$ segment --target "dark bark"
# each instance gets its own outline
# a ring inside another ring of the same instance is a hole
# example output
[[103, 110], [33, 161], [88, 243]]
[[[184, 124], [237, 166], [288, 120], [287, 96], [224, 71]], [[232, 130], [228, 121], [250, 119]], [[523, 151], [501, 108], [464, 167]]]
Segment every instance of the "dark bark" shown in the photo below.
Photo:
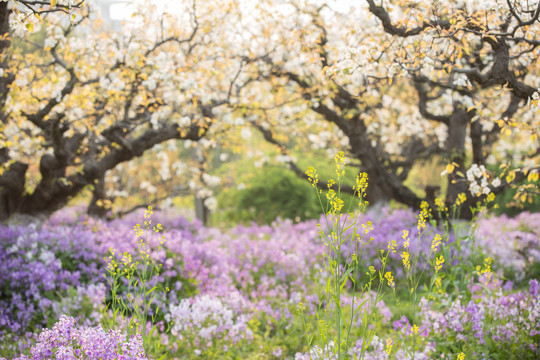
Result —
[[25, 184], [24, 180], [28, 167], [29, 166], [21, 162], [14, 162], [2, 176], [0, 179], [0, 221], [8, 218], [12, 214], [18, 211], [20, 206], [20, 199], [24, 196]]
[[472, 162], [479, 165], [484, 164], [483, 141], [482, 137], [483, 131], [481, 123], [478, 120], [471, 123], [470, 131], [472, 146], [473, 153], [473, 157]]
[[373, 193], [373, 201], [383, 201], [387, 199], [393, 199], [415, 209], [419, 209], [422, 199], [415, 195], [403, 182], [395, 173], [391, 172], [385, 164], [378, 157], [367, 136], [363, 136], [366, 132], [365, 125], [361, 122], [358, 126], [361, 130], [348, 134], [351, 150], [351, 154], [362, 163], [362, 170], [368, 174], [369, 179], [368, 202], [370, 198], [369, 192]]
[[92, 193], [92, 198], [90, 202], [87, 210], [87, 214], [93, 217], [104, 219], [107, 215], [108, 209], [104, 206], [104, 202], [109, 200], [106, 194], [105, 185], [105, 178], [104, 174], [96, 179]]
[[194, 202], [196, 218], [204, 225], [207, 225], [209, 220], [210, 212], [208, 208], [204, 203], [205, 199], [195, 196], [194, 198]]
[[[459, 194], [468, 192], [468, 184], [466, 178], [457, 172], [461, 172], [464, 176], [465, 170], [466, 152], [465, 143], [468, 126], [472, 117], [461, 104], [455, 103], [452, 115], [450, 117], [448, 132], [447, 148], [449, 159], [449, 163], [457, 164], [456, 169], [453, 173], [448, 175], [448, 187], [446, 197], [446, 203], [451, 205], [455, 203]], [[461, 214], [466, 217], [471, 215], [464, 209]]]
[[[24, 191], [24, 182], [25, 176], [28, 166], [20, 162], [16, 162], [10, 165], [9, 149], [5, 148], [0, 148], [0, 166], [8, 166], [5, 173], [0, 178], [0, 220], [7, 218], [12, 213], [17, 210], [19, 204], [17, 200], [21, 197]], [[0, 120], [2, 125], [6, 125], [9, 120], [5, 111], [5, 105], [7, 97], [9, 93], [9, 85], [14, 81], [14, 76], [9, 70], [9, 49], [11, 45], [9, 22], [9, 17], [11, 12], [8, 8], [8, 2], [0, 2], [0, 68], [3, 74], [0, 78]], [[5, 134], [0, 134], [1, 138]]]
[[[381, 158], [377, 147], [371, 145], [372, 136], [368, 133], [366, 125], [358, 114], [371, 111], [374, 107], [369, 107], [337, 85], [331, 97], [338, 109], [334, 109], [326, 105], [322, 100], [311, 106], [312, 110], [321, 115], [323, 119], [337, 126], [349, 138], [350, 148], [350, 154], [361, 163], [360, 171], [366, 172], [370, 180], [369, 183], [368, 200], [371, 204], [388, 202], [392, 198], [415, 209], [419, 209], [422, 200], [403, 184], [403, 180], [393, 171], [391, 164]], [[281, 76], [287, 78], [298, 86], [304, 98], [308, 100], [319, 97], [317, 93], [312, 93], [313, 86], [309, 81], [294, 73], [276, 67], [272, 71], [272, 75]], [[305, 174], [296, 167], [290, 164], [293, 171], [303, 178]], [[342, 115], [350, 111], [357, 113], [351, 119], [347, 119]], [[279, 146], [285, 152], [285, 144], [279, 144], [265, 136], [266, 140]], [[352, 187], [346, 185], [341, 189], [345, 192], [353, 193]]]
[[[465, 74], [471, 82], [483, 88], [488, 88], [500, 85], [507, 87], [512, 91], [513, 95], [524, 100], [529, 99], [538, 89], [525, 83], [517, 77], [510, 63], [510, 44], [526, 43], [530, 51], [540, 45], [540, 41], [536, 39], [530, 39], [514, 36], [519, 28], [533, 24], [537, 21], [540, 15], [540, 3], [536, 9], [530, 19], [525, 21], [519, 17], [510, 5], [509, 15], [515, 17], [518, 23], [510, 33], [503, 28], [501, 33], [492, 29], [486, 33], [484, 28], [478, 26], [477, 21], [469, 21], [460, 28], [453, 29], [453, 34], [444, 35], [449, 38], [460, 39], [455, 35], [459, 32], [464, 32], [476, 34], [479, 44], [488, 43], [493, 51], [493, 61], [490, 70], [486, 73], [481, 72], [474, 63], [468, 66], [453, 71]], [[377, 6], [373, 0], [367, 0], [369, 11], [379, 19], [385, 32], [391, 35], [402, 38], [419, 35], [430, 29], [450, 30], [452, 26], [450, 22], [442, 19], [424, 21], [420, 26], [413, 28], [399, 27], [393, 23], [387, 10], [382, 6]]]
[[8, 70], [9, 62], [9, 49], [11, 45], [9, 22], [9, 17], [11, 12], [8, 8], [8, 2], [1, 1], [0, 4], [0, 68], [3, 72], [3, 76], [0, 77], [0, 118], [3, 124], [7, 123], [7, 119], [4, 110], [6, 99], [9, 92], [9, 86], [15, 78]]
[[[95, 161], [87, 161], [80, 172], [70, 176], [65, 176], [69, 163], [61, 157], [48, 154], [41, 159], [40, 170], [43, 178], [31, 194], [14, 191], [14, 184], [20, 184], [24, 187], [24, 175], [26, 168], [24, 163], [18, 167], [18, 172], [13, 174], [7, 173], [0, 177], [0, 186], [10, 194], [9, 202], [2, 201], [2, 207], [3, 211], [0, 215], [0, 221], [4, 220], [16, 213], [31, 215], [48, 215], [66, 205], [70, 199], [78, 194], [88, 185], [94, 185], [95, 181], [104, 175], [106, 171], [112, 169], [121, 163], [140, 156], [146, 151], [158, 144], [171, 139], [183, 139], [198, 140], [206, 134], [208, 128], [193, 124], [189, 132], [181, 134], [175, 124], [170, 124], [158, 129], [149, 129], [137, 138], [129, 139], [129, 147], [121, 147], [113, 150]], [[63, 139], [62, 144], [67, 145], [70, 139]]]
[[[26, 189], [25, 177], [29, 165], [19, 162], [12, 163], [0, 177], [0, 222], [15, 214], [36, 215], [48, 215], [66, 205], [70, 199], [78, 194], [87, 186], [96, 186], [90, 212], [102, 213], [95, 206], [98, 200], [104, 198], [103, 178], [106, 172], [121, 163], [140, 156], [146, 151], [158, 144], [171, 139], [187, 139], [197, 141], [206, 135], [210, 125], [195, 124], [181, 132], [176, 124], [168, 123], [160, 124], [157, 128], [148, 126], [152, 111], [164, 104], [160, 103], [143, 105], [129, 111], [132, 106], [133, 93], [129, 95], [125, 105], [125, 116], [119, 116], [115, 123], [96, 136], [93, 132], [71, 128], [72, 123], [61, 111], [57, 105], [66, 97], [71, 95], [75, 89], [91, 85], [99, 81], [99, 77], [83, 81], [76, 75], [75, 66], [64, 59], [54, 46], [50, 51], [51, 62], [43, 61], [50, 66], [58, 66], [67, 72], [69, 78], [59, 96], [39, 100], [44, 103], [33, 113], [27, 113], [25, 108], [20, 114], [39, 129], [47, 154], [38, 159], [41, 178], [35, 189]], [[0, 76], [0, 117], [3, 124], [10, 120], [4, 110], [10, 84], [15, 77], [8, 70], [8, 53], [10, 45], [9, 32], [9, 15], [8, 2], [0, 2], [0, 33], [7, 35], [0, 38], [0, 66], [4, 71], [4, 76]], [[228, 96], [224, 99], [212, 101], [206, 104], [198, 103], [198, 109], [203, 118], [214, 119], [213, 108], [228, 103]], [[148, 50], [147, 55], [155, 50], [163, 44], [174, 41], [180, 44], [193, 41], [198, 26], [196, 18], [193, 32], [186, 39], [168, 38], [156, 43]], [[94, 103], [95, 113], [86, 114], [87, 118], [96, 120], [105, 113], [106, 100], [102, 99]], [[52, 9], [43, 10], [41, 2], [37, 8], [29, 7], [34, 13], [57, 11], [68, 12], [72, 9], [61, 4]], [[0, 166], [11, 161], [8, 149], [0, 148]], [[113, 72], [126, 64], [117, 61], [108, 71]], [[65, 29], [66, 37], [76, 25], [71, 25]], [[133, 89], [138, 89], [140, 79], [135, 79]], [[78, 172], [72, 173], [73, 167], [79, 167]], [[77, 3], [72, 7], [79, 7], [83, 1]], [[133, 111], [136, 115], [129, 116]]]

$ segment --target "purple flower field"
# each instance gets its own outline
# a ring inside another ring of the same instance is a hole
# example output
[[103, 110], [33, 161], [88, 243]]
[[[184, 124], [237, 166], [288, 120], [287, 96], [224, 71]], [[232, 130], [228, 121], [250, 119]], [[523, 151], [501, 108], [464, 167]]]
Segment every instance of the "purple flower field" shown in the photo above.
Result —
[[[145, 235], [149, 258], [154, 259], [159, 269], [149, 283], [157, 289], [152, 304], [147, 310], [149, 317], [142, 337], [130, 327], [136, 308], [123, 315], [123, 321], [110, 322], [114, 317], [111, 305], [111, 283], [106, 269], [113, 257], [127, 273], [127, 253], [137, 256], [138, 238], [133, 230], [134, 225], [144, 221], [141, 213], [107, 223], [78, 215], [73, 209], [65, 209], [41, 225], [12, 225], [0, 227], [0, 354], [6, 359], [164, 359], [216, 358], [309, 359], [332, 359], [332, 350], [308, 345], [297, 309], [302, 302], [310, 322], [321, 309], [320, 294], [325, 282], [322, 272], [324, 251], [315, 220], [295, 224], [289, 220], [277, 220], [270, 226], [238, 226], [227, 230], [203, 227], [171, 212], [157, 212], [152, 215], [152, 225], [160, 223], [164, 229]], [[378, 254], [395, 239], [397, 250], [389, 253], [387, 267], [395, 283], [395, 290], [385, 285], [384, 296], [375, 308], [370, 328], [376, 334], [364, 355], [364, 359], [455, 359], [462, 353], [472, 359], [533, 359], [540, 356], [540, 298], [538, 280], [540, 273], [540, 214], [523, 213], [515, 218], [485, 216], [459, 230], [443, 236], [442, 253], [446, 255], [442, 270], [434, 272], [429, 253], [435, 233], [444, 234], [443, 230], [430, 226], [419, 233], [416, 214], [410, 211], [385, 209], [378, 215], [366, 213], [362, 223], [372, 222], [369, 237], [373, 238], [358, 256], [361, 269], [380, 268]], [[409, 230], [410, 258], [416, 260], [413, 271], [419, 280], [417, 306], [409, 295], [405, 284], [407, 275], [402, 262], [403, 230]], [[356, 327], [361, 328], [362, 319], [354, 320], [350, 355], [360, 356], [362, 339]], [[130, 301], [130, 282], [124, 278], [119, 282], [118, 297]], [[343, 303], [359, 302], [351, 294], [349, 281]], [[352, 249], [344, 247], [344, 257], [350, 255]], [[162, 245], [158, 241], [161, 234], [166, 239]]]

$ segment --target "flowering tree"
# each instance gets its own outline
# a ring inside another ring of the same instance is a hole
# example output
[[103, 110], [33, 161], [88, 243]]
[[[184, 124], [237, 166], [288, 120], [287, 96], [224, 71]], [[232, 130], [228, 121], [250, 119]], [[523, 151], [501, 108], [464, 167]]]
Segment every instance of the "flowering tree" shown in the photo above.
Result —
[[[114, 186], [117, 196], [139, 188], [160, 200], [163, 192], [194, 190], [205, 200], [211, 195], [207, 188], [218, 181], [205, 175], [205, 164], [197, 160], [188, 170], [174, 158], [205, 153], [217, 145], [216, 135], [226, 133], [248, 137], [250, 125], [282, 152], [278, 158], [299, 175], [305, 177], [288, 148], [293, 144], [299, 151], [346, 148], [360, 170], [368, 172], [371, 179], [370, 201], [394, 199], [414, 208], [436, 196], [436, 187], [425, 187], [425, 197], [406, 185], [411, 169], [420, 162], [440, 155], [446, 160], [449, 184], [445, 202], [452, 203], [469, 187], [474, 196], [468, 197], [465, 207], [492, 191], [496, 192], [536, 171], [534, 161], [538, 154], [535, 113], [538, 102], [538, 4], [519, 5], [509, 2], [492, 7], [467, 2], [446, 6], [417, 2], [399, 2], [384, 7], [370, 0], [346, 9], [337, 3], [320, 1], [280, 2], [254, 2], [240, 6], [225, 0], [200, 3], [180, 2], [174, 15], [154, 16], [147, 3], [142, 5], [119, 35], [100, 31], [99, 21], [90, 18], [91, 8], [86, 7], [68, 21], [51, 10], [69, 10], [70, 3], [55, 3], [43, 10], [39, 1], [21, 24], [28, 31], [19, 38], [37, 49], [35, 53], [24, 53], [16, 46], [2, 56], [4, 69], [0, 78], [3, 110], [0, 138], [0, 219], [17, 212], [30, 214], [55, 211], [86, 187], [93, 187], [92, 209], [102, 213], [109, 196], [104, 181], [122, 180]], [[159, 181], [131, 181], [142, 171], [130, 161], [168, 140], [187, 140], [187, 151], [169, 141], [160, 148], [158, 161], [148, 156], [146, 162]], [[495, 184], [482, 166], [489, 162], [508, 162], [508, 155], [520, 171], [508, 171], [505, 180]], [[191, 173], [186, 186], [178, 186], [173, 174]], [[46, 34], [45, 40], [29, 40], [28, 32], [40, 30]], [[470, 162], [478, 165], [468, 173], [469, 186], [465, 174]], [[128, 162], [121, 172], [117, 165]], [[239, 137], [226, 142], [243, 142]], [[344, 186], [342, 190], [352, 192], [352, 187]]]
[[[412, 4], [407, 1], [399, 1], [393, 6], [378, 5], [372, 0], [367, 0], [370, 12], [376, 17], [391, 41], [395, 41], [395, 50], [391, 59], [413, 83], [417, 93], [418, 108], [423, 117], [431, 121], [445, 124], [448, 130], [447, 149], [449, 187], [446, 201], [452, 204], [467, 187], [465, 176], [466, 162], [471, 161], [477, 170], [488, 161], [496, 161], [495, 153], [489, 156], [502, 131], [507, 132], [513, 144], [513, 152], [519, 156], [512, 158], [513, 166], [522, 166], [519, 177], [536, 172], [534, 159], [538, 154], [538, 139], [536, 133], [538, 122], [534, 116], [537, 109], [540, 89], [539, 66], [537, 59], [540, 54], [538, 36], [540, 32], [540, 5], [539, 1], [523, 2], [516, 1], [486, 2], [462, 1], [449, 3], [446, 7], [431, 2]], [[488, 184], [485, 175], [473, 170], [468, 173], [473, 202], [480, 194], [485, 195], [492, 191], [499, 192], [507, 186], [498, 180], [493, 184]], [[471, 155], [467, 160], [467, 130], [470, 134]], [[515, 178], [515, 172], [511, 172], [505, 183], [511, 183]], [[522, 130], [521, 134], [512, 134], [511, 127]], [[477, 178], [483, 178], [480, 187]]]
[[[58, 2], [57, 0], [53, 0], [49, 2], [32, 0], [5, 0], [0, 2], [0, 74], [0, 104], [3, 109], [9, 90], [8, 87], [14, 79], [14, 75], [9, 70], [8, 64], [9, 56], [8, 51], [11, 45], [11, 34], [12, 30], [20, 30], [25, 27], [29, 30], [33, 31], [36, 23], [38, 24], [43, 21], [42, 16], [49, 13], [58, 12], [69, 14], [74, 21], [76, 14], [71, 12], [75, 9], [79, 9], [84, 0], [78, 1], [67, 0]], [[2, 111], [2, 120], [4, 117], [3, 110]]]
[[208, 134], [220, 106], [228, 103], [239, 75], [243, 60], [232, 56], [220, 56], [226, 52], [224, 38], [233, 34], [225, 28], [228, 23], [235, 23], [236, 9], [232, 3], [217, 1], [198, 6], [195, 2], [182, 3], [177, 16], [165, 14], [157, 17], [148, 4], [141, 4], [122, 34], [110, 34], [100, 31], [99, 21], [90, 19], [91, 9], [86, 9], [76, 23], [67, 23], [52, 13], [43, 25], [48, 37], [41, 43], [34, 43], [38, 51], [24, 56], [18, 51], [13, 51], [10, 72], [16, 74], [6, 101], [6, 115], [2, 125], [2, 173], [0, 177], [1, 219], [16, 213], [30, 214], [49, 213], [65, 205], [69, 199], [104, 176], [107, 171], [142, 154], [156, 145], [174, 139], [197, 141]]
[[[473, 194], [463, 205], [466, 209], [485, 193], [502, 191], [507, 185], [535, 171], [524, 158], [537, 156], [537, 139], [534, 130], [538, 125], [534, 117], [538, 95], [538, 40], [538, 5], [523, 7], [506, 4], [489, 11], [466, 4], [445, 7], [429, 3], [399, 2], [391, 6], [392, 13], [371, 1], [344, 11], [326, 3], [308, 2], [277, 6], [261, 15], [259, 33], [273, 33], [253, 73], [269, 82], [268, 89], [273, 96], [245, 106], [254, 116], [253, 125], [260, 130], [265, 139], [278, 146], [292, 169], [301, 176], [305, 176], [290, 156], [291, 133], [312, 142], [311, 147], [346, 147], [353, 158], [359, 160], [360, 170], [368, 172], [371, 179], [371, 201], [393, 198], [416, 209], [423, 200], [433, 200], [437, 188], [427, 187], [425, 197], [414, 192], [405, 183], [412, 165], [439, 154], [447, 160], [449, 180], [446, 202], [452, 205], [459, 194], [467, 191], [468, 184], [465, 178], [466, 164], [505, 161], [506, 151], [496, 152], [492, 150], [518, 138], [523, 146], [511, 149], [517, 165], [529, 165], [499, 184], [491, 184], [486, 178], [487, 171], [476, 171], [468, 177], [484, 186], [472, 186]], [[525, 131], [509, 132], [508, 125]], [[253, 97], [246, 88], [246, 97]]]
[[[0, 104], [0, 128], [3, 132], [8, 122], [9, 113], [5, 109], [6, 101], [8, 97], [11, 85], [15, 78], [15, 74], [10, 67], [10, 59], [11, 55], [10, 51], [12, 30], [21, 33], [21, 27], [33, 31], [36, 23], [40, 23], [44, 14], [59, 12], [70, 14], [73, 9], [78, 8], [82, 5], [83, 1], [73, 2], [71, 0], [58, 2], [54, 0], [49, 3], [43, 1], [25, 0], [19, 1], [9, 0], [0, 2]], [[5, 137], [2, 133], [0, 136], [0, 177], [4, 171], [8, 166], [15, 173], [20, 173], [22, 169], [20, 165], [11, 163], [8, 148], [4, 142]], [[4, 179], [0, 181], [0, 199], [3, 207], [8, 207], [7, 202], [6, 193], [15, 187], [19, 192], [21, 189], [21, 184], [17, 184], [13, 179]], [[4, 218], [6, 210], [0, 209], [0, 218]], [[76, 15], [72, 15], [73, 20]]]

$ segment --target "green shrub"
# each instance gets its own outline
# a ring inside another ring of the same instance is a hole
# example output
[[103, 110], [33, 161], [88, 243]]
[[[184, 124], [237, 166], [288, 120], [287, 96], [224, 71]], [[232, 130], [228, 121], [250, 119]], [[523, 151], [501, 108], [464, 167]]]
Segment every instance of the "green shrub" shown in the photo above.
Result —
[[248, 223], [253, 221], [259, 224], [269, 224], [278, 217], [292, 219], [296, 221], [320, 217], [320, 205], [308, 182], [297, 177], [291, 172], [279, 168], [265, 167], [256, 170], [245, 189], [232, 189], [222, 192], [218, 198], [219, 212], [214, 220], [220, 221]]

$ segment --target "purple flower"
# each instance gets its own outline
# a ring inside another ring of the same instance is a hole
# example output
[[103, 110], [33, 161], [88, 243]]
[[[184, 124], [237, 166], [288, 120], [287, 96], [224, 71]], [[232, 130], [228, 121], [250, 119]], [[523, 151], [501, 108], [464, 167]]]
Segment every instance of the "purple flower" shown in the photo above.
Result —
[[536, 297], [538, 296], [540, 288], [540, 283], [535, 279], [531, 279], [529, 282], [529, 292], [531, 296]]

